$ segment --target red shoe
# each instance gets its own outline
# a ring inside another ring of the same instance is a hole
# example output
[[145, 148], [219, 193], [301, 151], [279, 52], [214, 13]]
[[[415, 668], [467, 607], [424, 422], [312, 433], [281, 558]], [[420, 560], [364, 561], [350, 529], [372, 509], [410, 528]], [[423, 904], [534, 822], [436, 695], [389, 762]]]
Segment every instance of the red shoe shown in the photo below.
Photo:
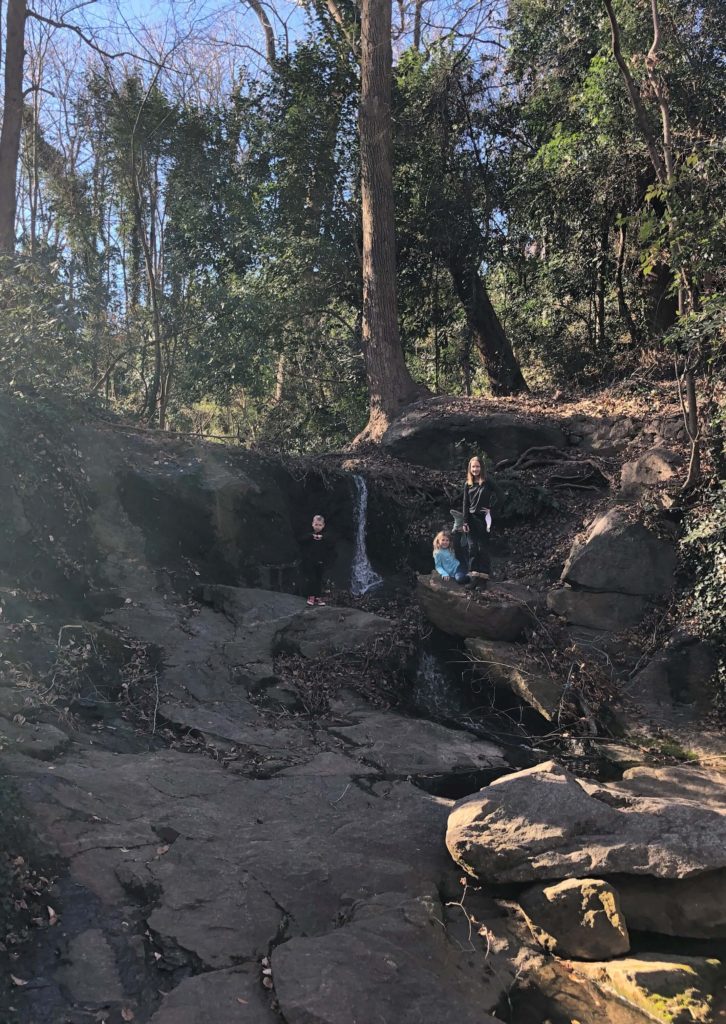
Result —
[[314, 604], [318, 606], [326, 606], [326, 602], [322, 599], [316, 597], [314, 600]]
[[312, 606], [316, 605], [316, 599], [313, 595], [309, 595], [307, 599], [307, 605]]

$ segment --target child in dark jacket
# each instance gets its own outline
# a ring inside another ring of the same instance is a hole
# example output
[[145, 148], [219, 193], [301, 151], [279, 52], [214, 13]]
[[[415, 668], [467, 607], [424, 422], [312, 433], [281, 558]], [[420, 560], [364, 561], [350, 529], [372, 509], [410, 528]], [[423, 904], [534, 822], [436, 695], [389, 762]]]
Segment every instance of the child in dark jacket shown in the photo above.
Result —
[[332, 537], [325, 532], [325, 518], [321, 515], [315, 515], [312, 520], [311, 531], [307, 532], [300, 540], [302, 551], [302, 569], [304, 580], [304, 591], [307, 595], [307, 604], [311, 606], [325, 606], [325, 601], [321, 598], [323, 575], [333, 556], [334, 544]]

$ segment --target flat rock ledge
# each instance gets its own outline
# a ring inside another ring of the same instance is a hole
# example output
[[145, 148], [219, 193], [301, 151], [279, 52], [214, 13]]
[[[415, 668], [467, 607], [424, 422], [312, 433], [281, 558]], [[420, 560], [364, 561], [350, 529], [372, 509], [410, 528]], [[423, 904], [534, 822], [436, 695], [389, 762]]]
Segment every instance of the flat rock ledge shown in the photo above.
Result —
[[541, 596], [525, 586], [511, 582], [490, 583], [485, 590], [472, 590], [441, 578], [437, 573], [418, 576], [417, 595], [421, 608], [431, 623], [447, 634], [467, 638], [481, 638], [487, 640], [513, 642], [522, 638], [535, 622], [535, 611], [541, 607]]

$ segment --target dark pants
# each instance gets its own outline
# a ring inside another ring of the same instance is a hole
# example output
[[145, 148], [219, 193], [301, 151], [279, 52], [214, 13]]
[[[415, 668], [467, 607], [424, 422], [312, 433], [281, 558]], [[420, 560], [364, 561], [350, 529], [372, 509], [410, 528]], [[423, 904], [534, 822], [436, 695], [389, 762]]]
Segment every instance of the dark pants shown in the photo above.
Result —
[[[468, 571], [491, 573], [490, 548], [489, 535], [486, 528], [485, 516], [471, 515], [469, 521]], [[461, 547], [466, 552], [466, 539]]]
[[304, 588], [304, 595], [310, 596], [320, 597], [322, 592], [322, 582], [324, 567], [324, 562], [312, 559], [304, 559], [302, 563], [302, 568]]

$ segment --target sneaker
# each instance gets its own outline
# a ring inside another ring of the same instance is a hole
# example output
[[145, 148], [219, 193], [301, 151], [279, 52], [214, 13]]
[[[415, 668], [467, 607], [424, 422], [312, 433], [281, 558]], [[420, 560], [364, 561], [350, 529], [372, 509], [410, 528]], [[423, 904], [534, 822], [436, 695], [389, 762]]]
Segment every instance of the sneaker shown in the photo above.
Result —
[[318, 606], [326, 606], [326, 602], [322, 599], [316, 597], [314, 600], [314, 604]]
[[316, 598], [312, 595], [307, 598], [307, 605], [312, 606], [316, 605]]

